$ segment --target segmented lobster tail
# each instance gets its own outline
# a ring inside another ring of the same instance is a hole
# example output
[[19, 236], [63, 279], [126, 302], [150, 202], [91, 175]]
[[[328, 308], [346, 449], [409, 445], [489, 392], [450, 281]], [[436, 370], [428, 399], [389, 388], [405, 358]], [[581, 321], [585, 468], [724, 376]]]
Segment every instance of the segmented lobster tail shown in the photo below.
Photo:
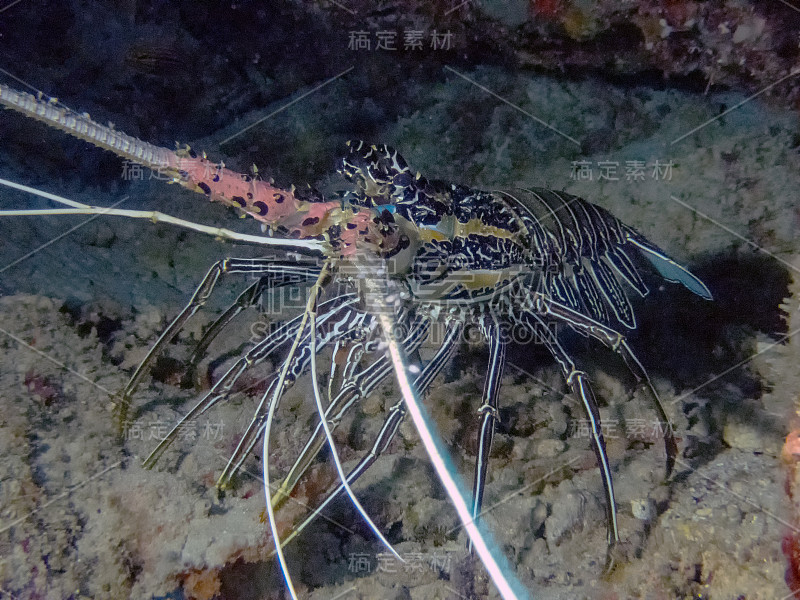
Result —
[[627, 294], [621, 284], [623, 280], [643, 297], [649, 291], [629, 254], [634, 248], [649, 261], [660, 275], [669, 281], [680, 283], [702, 298], [711, 299], [711, 294], [701, 281], [630, 226], [624, 224], [604, 209], [572, 195], [540, 188], [533, 188], [520, 191], [504, 192], [523, 212], [522, 218], [529, 231], [531, 244], [544, 258], [546, 272], [541, 281], [546, 294], [567, 306], [605, 325], [614, 326], [618, 322], [628, 329], [636, 329], [635, 315]]

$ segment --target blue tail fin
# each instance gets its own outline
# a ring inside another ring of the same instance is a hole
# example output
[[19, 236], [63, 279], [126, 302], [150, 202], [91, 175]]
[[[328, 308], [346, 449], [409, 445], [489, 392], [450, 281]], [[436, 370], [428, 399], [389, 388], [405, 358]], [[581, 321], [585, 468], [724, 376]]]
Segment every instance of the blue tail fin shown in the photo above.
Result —
[[681, 283], [688, 289], [699, 296], [709, 300], [713, 299], [712, 294], [703, 282], [685, 268], [678, 264], [657, 247], [649, 243], [642, 237], [634, 233], [628, 236], [628, 241], [636, 246], [643, 251], [643, 255], [648, 259], [659, 273], [668, 281]]

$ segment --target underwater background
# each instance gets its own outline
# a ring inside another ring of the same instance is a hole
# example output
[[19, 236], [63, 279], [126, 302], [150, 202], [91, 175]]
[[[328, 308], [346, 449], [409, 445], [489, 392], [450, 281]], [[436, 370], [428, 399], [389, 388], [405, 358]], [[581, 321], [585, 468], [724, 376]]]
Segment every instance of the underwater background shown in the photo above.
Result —
[[[606, 527], [603, 488], [580, 403], [571, 397], [551, 356], [537, 345], [512, 348], [503, 381], [483, 515], [502, 554], [533, 598], [751, 600], [800, 598], [800, 503], [796, 476], [800, 348], [798, 308], [800, 149], [800, 6], [790, 2], [545, 0], [438, 2], [240, 2], [22, 0], [0, 2], [0, 83], [33, 93], [38, 91], [135, 137], [172, 149], [178, 140], [243, 173], [252, 167], [283, 186], [310, 184], [328, 195], [345, 187], [336, 167], [351, 138], [392, 145], [424, 176], [485, 189], [533, 185], [570, 192], [607, 209], [696, 273], [715, 295], [712, 303], [651, 275], [648, 296], [635, 302], [638, 325], [627, 337], [661, 395], [680, 445], [675, 472], [664, 482], [664, 450], [656, 415], [614, 353], [577, 336], [569, 344], [600, 399], [627, 560], [605, 577]], [[265, 521], [260, 456], [251, 456], [236, 488], [221, 497], [213, 485], [247, 424], [260, 394], [240, 393], [204, 416], [150, 471], [141, 461], [200, 393], [180, 386], [180, 362], [210, 323], [250, 282], [228, 277], [136, 393], [136, 425], [121, 445], [116, 438], [111, 400], [214, 262], [228, 256], [258, 256], [264, 251], [166, 225], [113, 217], [0, 217], [0, 597], [27, 599], [130, 598], [218, 600], [288, 598]], [[408, 421], [397, 439], [355, 487], [361, 501], [406, 563], [393, 560], [345, 498], [336, 501], [285, 549], [301, 598], [451, 599], [500, 597], [465, 553], [466, 537]], [[0, 114], [0, 176], [92, 205], [164, 212], [194, 221], [258, 235], [258, 223], [41, 124], [4, 110]], [[465, 345], [425, 400], [465, 482], [473, 477], [486, 353], [480, 345]], [[316, 413], [306, 384], [288, 393], [273, 435], [272, 471], [285, 473], [300, 450]], [[345, 466], [369, 449], [398, 391], [386, 384], [340, 425], [335, 435]], [[216, 341], [204, 366], [210, 383], [246, 348], [255, 324], [303, 308], [289, 293], [280, 301], [237, 321]], [[322, 460], [309, 474], [279, 519], [288, 527], [318, 503], [335, 475]], [[0, 187], [0, 210], [53, 206], [28, 194]], [[241, 386], [254, 389], [275, 365], [268, 363]]]

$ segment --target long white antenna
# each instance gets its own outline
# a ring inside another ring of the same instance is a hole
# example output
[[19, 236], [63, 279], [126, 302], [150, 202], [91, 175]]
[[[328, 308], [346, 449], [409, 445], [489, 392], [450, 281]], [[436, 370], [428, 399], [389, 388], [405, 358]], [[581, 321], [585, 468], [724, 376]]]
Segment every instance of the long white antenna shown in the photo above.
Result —
[[324, 251], [324, 245], [316, 240], [290, 240], [265, 236], [258, 236], [236, 232], [228, 229], [203, 225], [182, 219], [156, 211], [140, 211], [87, 205], [47, 192], [8, 180], [0, 178], [1, 185], [36, 195], [70, 207], [66, 209], [34, 209], [0, 210], [0, 216], [24, 216], [67, 215], [76, 214], [122, 216], [132, 218], [146, 219], [151, 221], [168, 223], [202, 233], [229, 240], [251, 243], [283, 249], [299, 251], [311, 251], [321, 255]]
[[427, 454], [480, 559], [501, 596], [505, 600], [520, 600], [528, 598], [528, 594], [511, 570], [504, 560], [495, 556], [489, 546], [490, 533], [482, 532], [472, 515], [465, 496], [447, 464], [452, 463], [446, 450], [439, 441], [439, 437], [407, 374], [408, 370], [402, 351], [394, 335], [395, 324], [389, 304], [393, 298], [399, 299], [399, 290], [387, 276], [388, 271], [385, 263], [379, 265], [374, 257], [363, 256], [364, 266], [363, 278], [368, 306], [378, 318], [388, 354], [393, 365], [399, 388]]

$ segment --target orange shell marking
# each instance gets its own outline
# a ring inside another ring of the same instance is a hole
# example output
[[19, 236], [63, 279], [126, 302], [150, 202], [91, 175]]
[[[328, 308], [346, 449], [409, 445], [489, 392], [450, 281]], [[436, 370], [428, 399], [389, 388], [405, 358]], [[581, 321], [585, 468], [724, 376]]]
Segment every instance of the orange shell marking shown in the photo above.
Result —
[[381, 236], [374, 228], [373, 215], [368, 209], [354, 213], [343, 210], [340, 202], [314, 202], [298, 199], [292, 191], [276, 187], [265, 181], [251, 178], [216, 164], [205, 158], [193, 158], [174, 155], [174, 163], [169, 166], [180, 174], [180, 182], [184, 187], [203, 193], [213, 201], [218, 201], [241, 210], [255, 219], [269, 226], [278, 226], [286, 229], [290, 238], [318, 238], [335, 225], [342, 226], [339, 235], [341, 256], [350, 257], [354, 255], [359, 244], [368, 244], [376, 249]]
[[800, 430], [794, 430], [787, 435], [782, 451], [782, 458], [787, 461], [791, 462], [800, 460]]
[[[220, 201], [228, 205], [242, 210], [257, 220], [269, 225], [281, 225], [291, 229], [287, 222], [296, 220], [319, 219], [315, 224], [326, 221], [330, 213], [341, 206], [337, 202], [315, 203], [300, 200], [291, 192], [220, 166], [204, 158], [180, 157], [175, 167], [185, 178], [183, 185], [204, 193], [214, 201]], [[302, 237], [311, 237], [319, 234], [305, 231], [301, 225]]]

